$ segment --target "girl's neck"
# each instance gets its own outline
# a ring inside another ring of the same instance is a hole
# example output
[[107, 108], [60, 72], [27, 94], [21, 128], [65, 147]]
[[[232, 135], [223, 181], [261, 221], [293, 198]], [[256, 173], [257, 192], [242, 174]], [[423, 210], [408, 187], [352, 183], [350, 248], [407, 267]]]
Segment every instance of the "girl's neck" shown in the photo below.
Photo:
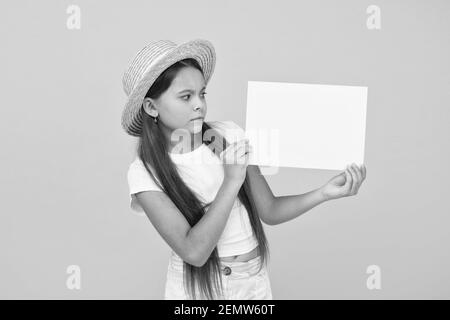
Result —
[[[178, 154], [182, 154], [192, 152], [198, 148], [202, 146], [203, 142], [202, 135], [201, 131], [200, 133], [192, 134], [190, 140], [190, 145], [188, 145], [188, 143], [184, 144], [181, 142], [171, 143], [169, 153]], [[179, 146], [177, 145], [180, 144]]]

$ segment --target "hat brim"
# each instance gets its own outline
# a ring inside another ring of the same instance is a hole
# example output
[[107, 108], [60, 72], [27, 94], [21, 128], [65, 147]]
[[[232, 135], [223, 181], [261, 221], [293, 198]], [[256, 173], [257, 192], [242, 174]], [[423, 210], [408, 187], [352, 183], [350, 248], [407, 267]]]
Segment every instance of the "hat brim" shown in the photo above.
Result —
[[141, 107], [146, 94], [153, 83], [167, 68], [178, 61], [188, 58], [193, 58], [199, 63], [203, 71], [206, 84], [208, 83], [214, 71], [216, 59], [215, 51], [211, 42], [201, 39], [196, 39], [178, 45], [166, 54], [153, 63], [146, 71], [130, 94], [124, 108], [122, 115], [122, 127], [127, 133], [133, 136], [140, 136], [142, 127], [142, 116], [140, 112]]

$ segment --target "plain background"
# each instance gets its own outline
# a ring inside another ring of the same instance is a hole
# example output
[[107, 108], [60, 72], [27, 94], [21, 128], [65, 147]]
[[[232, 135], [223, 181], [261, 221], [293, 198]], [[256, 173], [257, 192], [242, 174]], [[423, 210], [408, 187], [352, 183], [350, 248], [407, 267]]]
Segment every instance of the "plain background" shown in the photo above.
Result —
[[[1, 15], [1, 154], [0, 297], [8, 299], [162, 299], [170, 250], [146, 217], [133, 214], [130, 208], [126, 174], [137, 140], [125, 134], [120, 125], [120, 116], [126, 97], [122, 88], [122, 75], [135, 53], [153, 39], [168, 39], [178, 43], [197, 38], [209, 39], [217, 50], [217, 64], [207, 92], [208, 110], [206, 120], [232, 120], [243, 127], [245, 116], [246, 86], [249, 80], [369, 86], [365, 156], [367, 177], [357, 195], [327, 202], [284, 224], [265, 227], [271, 248], [270, 274], [274, 299], [382, 299], [450, 298], [449, 217], [449, 109], [450, 3], [446, 1], [258, 1], [22, 1], [2, 2]], [[305, 193], [322, 185], [339, 172], [328, 170], [282, 169], [275, 175], [265, 177], [276, 196]], [[67, 8], [71, 3], [81, 7], [81, 30], [70, 30], [66, 28]], [[369, 30], [366, 26], [368, 5], [378, 5], [381, 10], [381, 30]], [[66, 268], [77, 264], [81, 269], [81, 290], [68, 290]], [[381, 270], [381, 290], [369, 290], [366, 285], [369, 265], [378, 265]]]

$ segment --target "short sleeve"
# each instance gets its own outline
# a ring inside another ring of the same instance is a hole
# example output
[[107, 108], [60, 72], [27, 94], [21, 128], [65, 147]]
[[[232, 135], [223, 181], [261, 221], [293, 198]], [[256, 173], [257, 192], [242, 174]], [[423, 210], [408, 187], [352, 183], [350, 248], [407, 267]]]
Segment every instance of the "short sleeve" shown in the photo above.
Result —
[[130, 164], [127, 174], [127, 178], [128, 182], [130, 198], [130, 206], [132, 210], [139, 212], [143, 212], [143, 209], [140, 205], [137, 198], [136, 199], [135, 193], [146, 191], [159, 191], [163, 192], [163, 190], [157, 185], [148, 172], [145, 167], [141, 160], [138, 157], [134, 162]]

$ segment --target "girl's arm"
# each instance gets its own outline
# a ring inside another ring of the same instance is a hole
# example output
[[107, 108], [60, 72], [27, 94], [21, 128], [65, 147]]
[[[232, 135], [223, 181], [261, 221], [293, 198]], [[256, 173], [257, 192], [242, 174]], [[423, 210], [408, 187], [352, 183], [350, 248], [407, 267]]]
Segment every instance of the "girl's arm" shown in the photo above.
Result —
[[214, 200], [205, 214], [192, 228], [186, 219], [168, 196], [164, 192], [156, 191], [144, 191], [135, 194], [137, 198], [154, 227], [170, 247], [185, 261], [190, 264], [198, 267], [203, 265], [207, 260], [217, 243], [224, 229], [237, 196], [240, 189], [241, 185], [233, 180], [224, 179], [222, 184], [218, 191]]
[[298, 195], [293, 195], [276, 197], [272, 202], [269, 212], [265, 218], [267, 224], [274, 225], [279, 224], [293, 219], [308, 211], [319, 204], [329, 200], [356, 195], [362, 183], [366, 177], [366, 169], [365, 165], [358, 166], [354, 164], [347, 166], [346, 170], [342, 173], [337, 175], [331, 179], [323, 186], [306, 193]]
[[266, 224], [270, 224], [268, 219], [271, 214], [271, 208], [276, 197], [274, 195], [264, 176], [261, 173], [259, 166], [255, 165], [248, 165], [247, 170], [247, 174], [253, 199], [260, 219]]
[[293, 219], [326, 200], [319, 189], [303, 194], [298, 195], [280, 196], [278, 197], [274, 196], [272, 191], [265, 178], [261, 173], [260, 168], [256, 165], [249, 165], [247, 169], [252, 194], [260, 219], [265, 223], [269, 225], [276, 225]]
[[364, 164], [359, 167], [355, 164], [346, 167], [346, 171], [338, 175], [329, 180], [324, 186], [306, 193], [297, 195], [279, 196], [275, 197], [260, 170], [258, 166], [253, 165], [249, 165], [247, 171], [249, 178], [252, 194], [261, 220], [268, 225], [275, 225], [292, 220], [316, 206], [328, 200], [336, 199], [349, 196], [356, 195], [360, 186], [366, 177], [366, 168]]
[[296, 195], [280, 196], [275, 198], [270, 208], [270, 212], [266, 218], [266, 223], [270, 225], [274, 225], [283, 223], [293, 219], [297, 217], [311, 209], [316, 206], [326, 201], [326, 199], [322, 193], [320, 188], [319, 188], [303, 194]]

